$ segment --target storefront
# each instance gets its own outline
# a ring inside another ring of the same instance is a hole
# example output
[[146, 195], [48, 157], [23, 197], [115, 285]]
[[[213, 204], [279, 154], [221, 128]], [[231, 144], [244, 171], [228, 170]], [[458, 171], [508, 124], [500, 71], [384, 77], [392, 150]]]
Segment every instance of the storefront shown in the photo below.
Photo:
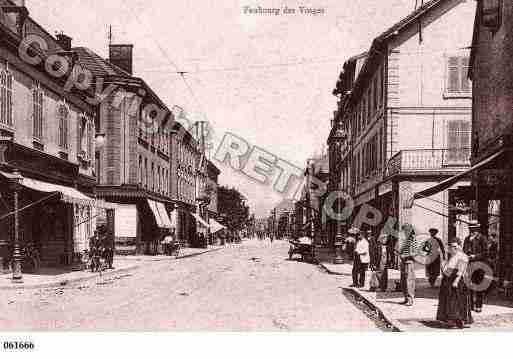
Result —
[[18, 194], [18, 236], [21, 249], [31, 246], [37, 250], [40, 258], [40, 265], [50, 267], [73, 265], [74, 254], [79, 253], [88, 247], [88, 239], [93, 235], [95, 222], [93, 216], [95, 200], [74, 188], [58, 184], [43, 181], [10, 172], [0, 171], [0, 194], [1, 198], [0, 217], [0, 252], [2, 271], [9, 271], [12, 250], [15, 225], [14, 194], [13, 182], [16, 181], [19, 185], [16, 190]]

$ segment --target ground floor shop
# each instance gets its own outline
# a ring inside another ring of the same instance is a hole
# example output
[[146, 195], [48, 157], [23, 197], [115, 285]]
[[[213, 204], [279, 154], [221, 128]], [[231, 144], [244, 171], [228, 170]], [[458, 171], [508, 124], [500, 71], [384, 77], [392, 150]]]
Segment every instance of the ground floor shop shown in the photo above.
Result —
[[97, 191], [98, 196], [104, 200], [116, 204], [114, 219], [114, 227], [115, 249], [116, 253], [123, 255], [131, 255], [135, 254], [142, 255], [151, 255], [162, 254], [164, 250], [162, 243], [167, 237], [172, 235], [176, 229], [177, 225], [173, 223], [172, 218], [176, 217], [173, 213], [174, 209], [174, 205], [169, 199], [158, 197], [137, 189], [111, 188], [100, 187]]
[[[94, 233], [96, 225], [95, 215], [96, 211], [95, 200], [74, 188], [29, 177], [20, 174], [17, 180], [19, 184], [14, 190], [13, 183], [13, 172], [0, 171], [0, 263], [2, 271], [10, 271], [14, 244], [14, 239], [16, 227], [20, 250], [24, 256], [22, 271], [35, 271], [37, 266], [54, 267], [72, 265], [84, 250], [88, 249], [89, 240]], [[33, 253], [37, 260], [37, 264], [28, 257], [29, 253]], [[17, 202], [15, 206], [15, 191]]]

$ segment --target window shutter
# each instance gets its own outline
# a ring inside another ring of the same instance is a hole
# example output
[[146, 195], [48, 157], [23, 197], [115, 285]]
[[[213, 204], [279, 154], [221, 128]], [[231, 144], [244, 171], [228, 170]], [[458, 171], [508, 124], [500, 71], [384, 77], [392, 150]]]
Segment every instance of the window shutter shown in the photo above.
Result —
[[450, 93], [454, 93], [459, 92], [460, 82], [459, 57], [449, 57], [448, 62], [448, 86], [447, 91]]
[[461, 59], [460, 57], [461, 63], [461, 68], [460, 66], [461, 72], [460, 71], [461, 78], [461, 92], [467, 93], [471, 91], [471, 88], [470, 81], [468, 77], [469, 65], [469, 57], [462, 57]]

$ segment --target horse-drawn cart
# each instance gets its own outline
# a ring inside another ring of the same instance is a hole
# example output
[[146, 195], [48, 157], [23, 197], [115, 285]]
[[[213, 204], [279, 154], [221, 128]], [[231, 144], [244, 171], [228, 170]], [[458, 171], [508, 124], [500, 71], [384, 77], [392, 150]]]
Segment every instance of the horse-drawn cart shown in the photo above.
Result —
[[313, 262], [313, 243], [311, 238], [305, 237], [300, 237], [302, 238], [294, 239], [289, 241], [291, 245], [289, 251], [289, 259], [292, 259], [294, 254], [298, 254], [301, 256], [301, 260], [307, 262]]

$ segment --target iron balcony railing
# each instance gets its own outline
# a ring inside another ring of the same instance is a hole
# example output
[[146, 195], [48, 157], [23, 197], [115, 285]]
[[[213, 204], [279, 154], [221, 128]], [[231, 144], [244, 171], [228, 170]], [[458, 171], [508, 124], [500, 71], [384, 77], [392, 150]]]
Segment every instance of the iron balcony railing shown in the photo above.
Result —
[[470, 167], [470, 160], [471, 150], [467, 148], [460, 148], [456, 149], [425, 149], [403, 150], [392, 157], [388, 163], [387, 168], [386, 175], [391, 176], [400, 173], [407, 172], [426, 171], [449, 170]]

